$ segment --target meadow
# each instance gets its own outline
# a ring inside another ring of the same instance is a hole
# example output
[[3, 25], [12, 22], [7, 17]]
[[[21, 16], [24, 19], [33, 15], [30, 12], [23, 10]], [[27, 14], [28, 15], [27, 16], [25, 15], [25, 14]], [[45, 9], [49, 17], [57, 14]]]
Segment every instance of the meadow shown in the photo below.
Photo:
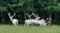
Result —
[[29, 26], [29, 27], [22, 25], [17, 26], [17, 27], [10, 25], [0, 25], [0, 33], [60, 33], [60, 26], [58, 25], [45, 26]]

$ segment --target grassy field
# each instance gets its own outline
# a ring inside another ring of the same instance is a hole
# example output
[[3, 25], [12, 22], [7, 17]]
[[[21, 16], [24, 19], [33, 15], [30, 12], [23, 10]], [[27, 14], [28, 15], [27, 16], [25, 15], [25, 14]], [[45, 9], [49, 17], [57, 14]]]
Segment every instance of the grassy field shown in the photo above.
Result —
[[60, 33], [60, 26], [56, 25], [48, 26], [39, 26], [41, 27], [36, 26], [32, 26], [26, 27], [25, 25], [25, 27], [22, 25], [17, 26], [19, 27], [15, 27], [11, 25], [0, 25], [0, 33]]

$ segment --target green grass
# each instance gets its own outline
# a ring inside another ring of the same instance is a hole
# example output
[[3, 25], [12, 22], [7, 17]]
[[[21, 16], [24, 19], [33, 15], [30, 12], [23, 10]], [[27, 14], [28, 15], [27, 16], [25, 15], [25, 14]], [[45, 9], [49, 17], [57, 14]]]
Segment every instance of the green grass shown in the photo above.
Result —
[[39, 26], [41, 27], [37, 26], [31, 26], [27, 27], [22, 25], [20, 25], [17, 27], [15, 27], [11, 25], [0, 25], [0, 33], [60, 33], [60, 26], [56, 25], [48, 26]]

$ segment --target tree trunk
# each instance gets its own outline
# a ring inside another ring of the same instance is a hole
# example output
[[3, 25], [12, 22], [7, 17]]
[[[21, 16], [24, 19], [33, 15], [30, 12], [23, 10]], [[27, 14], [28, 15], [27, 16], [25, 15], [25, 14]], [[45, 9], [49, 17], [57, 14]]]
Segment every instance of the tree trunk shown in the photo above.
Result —
[[51, 25], [52, 21], [51, 23], [52, 20], [51, 13], [49, 15], [49, 19], [47, 23], [49, 24], [47, 25]]
[[26, 13], [25, 9], [26, 9], [24, 5], [23, 8], [24, 20], [26, 19]]
[[2, 16], [3, 18], [2, 14], [2, 10], [1, 13], [1, 22], [2, 20]]
[[24, 13], [24, 19], [26, 19], [26, 15], [25, 14], [26, 14], [24, 10], [23, 14]]
[[55, 20], [57, 20], [57, 14], [55, 12]]

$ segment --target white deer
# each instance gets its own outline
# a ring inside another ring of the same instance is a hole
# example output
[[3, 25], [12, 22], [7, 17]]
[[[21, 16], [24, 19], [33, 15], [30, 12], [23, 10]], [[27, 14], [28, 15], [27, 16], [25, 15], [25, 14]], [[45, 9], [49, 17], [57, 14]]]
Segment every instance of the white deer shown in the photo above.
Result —
[[[38, 20], [40, 17], [39, 18], [37, 14], [35, 19], [29, 19], [25, 20], [25, 25], [29, 26], [29, 25], [34, 23], [35, 24], [39, 24], [41, 27], [41, 25], [44, 26], [46, 25], [46, 21], [44, 19]], [[33, 14], [32, 14], [32, 15], [36, 16]]]
[[13, 24], [15, 26], [19, 25], [18, 24], [18, 19], [14, 19], [12, 18], [16, 15], [15, 12], [13, 16], [9, 15], [11, 14], [9, 12], [8, 15], [10, 19], [10, 20]]
[[41, 26], [46, 26], [47, 24], [45, 20], [43, 19], [39, 20], [37, 20], [37, 23]]

